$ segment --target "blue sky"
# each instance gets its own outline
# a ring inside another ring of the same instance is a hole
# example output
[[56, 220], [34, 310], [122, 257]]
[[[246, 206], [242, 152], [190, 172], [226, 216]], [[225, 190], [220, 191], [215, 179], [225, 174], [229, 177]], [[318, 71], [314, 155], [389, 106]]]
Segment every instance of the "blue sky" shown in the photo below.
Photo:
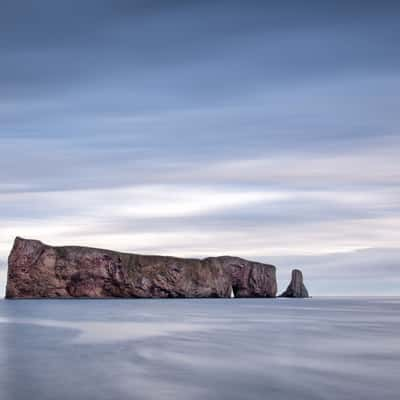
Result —
[[400, 295], [400, 176], [399, 155], [400, 31], [400, 5], [395, 1], [279, 1], [90, 1], [81, 2], [0, 0], [0, 233], [1, 287], [5, 284], [6, 259], [16, 235], [40, 239], [51, 244], [82, 244], [134, 252], [197, 256], [232, 254], [277, 264], [280, 289], [286, 286], [291, 267], [302, 267], [311, 294]]

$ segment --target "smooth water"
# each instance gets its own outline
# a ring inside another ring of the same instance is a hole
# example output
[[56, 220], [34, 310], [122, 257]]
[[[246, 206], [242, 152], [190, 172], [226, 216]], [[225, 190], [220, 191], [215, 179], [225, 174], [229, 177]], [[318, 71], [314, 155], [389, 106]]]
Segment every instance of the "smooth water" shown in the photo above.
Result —
[[313, 298], [301, 300], [285, 299], [135, 300], [56, 300], [0, 301], [0, 400], [64, 400], [207, 399], [236, 399], [240, 400], [265, 399], [364, 399], [400, 399], [400, 299]]

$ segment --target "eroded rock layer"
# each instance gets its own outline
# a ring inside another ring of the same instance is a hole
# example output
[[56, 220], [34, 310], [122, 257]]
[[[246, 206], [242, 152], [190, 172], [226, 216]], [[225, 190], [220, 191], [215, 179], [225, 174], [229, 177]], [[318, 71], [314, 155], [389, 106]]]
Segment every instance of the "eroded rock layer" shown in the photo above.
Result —
[[303, 282], [303, 275], [301, 271], [297, 269], [293, 269], [292, 272], [291, 280], [287, 288], [280, 296], [281, 297], [304, 298], [310, 297], [309, 296], [308, 292]]
[[240, 258], [226, 256], [194, 259], [122, 253], [108, 250], [73, 246], [55, 247], [44, 244], [40, 241], [16, 238], [9, 258], [6, 298], [58, 298], [83, 297], [96, 298], [119, 297], [155, 298], [204, 297], [230, 297], [233, 290], [234, 297], [275, 297], [277, 288], [275, 266], [249, 261]]

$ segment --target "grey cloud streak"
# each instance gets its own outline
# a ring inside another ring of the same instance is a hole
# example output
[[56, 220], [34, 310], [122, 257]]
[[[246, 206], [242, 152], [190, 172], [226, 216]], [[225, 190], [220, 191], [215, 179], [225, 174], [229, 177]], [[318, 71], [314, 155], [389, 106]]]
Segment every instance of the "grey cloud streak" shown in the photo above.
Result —
[[[82, 3], [45, 0], [35, 4], [21, 0], [2, 0], [0, 20], [0, 257], [6, 258], [14, 235], [34, 236], [54, 244], [76, 242], [126, 250], [200, 256], [228, 252], [257, 259], [283, 257], [283, 275], [294, 256], [312, 279], [312, 292], [321, 294], [326, 288], [325, 264], [331, 266], [340, 287], [340, 273], [351, 278], [349, 284], [344, 280], [342, 293], [384, 293], [382, 282], [398, 272], [393, 267], [399, 242], [400, 124], [398, 106], [400, 56], [398, 51], [400, 6], [394, 1], [307, 2], [237, 1], [86, 1]], [[368, 255], [376, 251], [383, 267], [359, 269], [359, 265], [372, 265]], [[363, 275], [368, 284], [361, 290], [353, 273]]]

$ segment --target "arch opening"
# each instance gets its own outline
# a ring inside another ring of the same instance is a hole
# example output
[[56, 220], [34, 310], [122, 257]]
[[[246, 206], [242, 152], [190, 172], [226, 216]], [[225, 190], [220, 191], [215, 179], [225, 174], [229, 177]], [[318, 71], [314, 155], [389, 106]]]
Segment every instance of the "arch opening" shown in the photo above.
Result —
[[237, 286], [233, 285], [231, 285], [230, 292], [230, 293], [229, 297], [232, 298], [240, 297], [239, 295], [238, 297], [239, 290]]

